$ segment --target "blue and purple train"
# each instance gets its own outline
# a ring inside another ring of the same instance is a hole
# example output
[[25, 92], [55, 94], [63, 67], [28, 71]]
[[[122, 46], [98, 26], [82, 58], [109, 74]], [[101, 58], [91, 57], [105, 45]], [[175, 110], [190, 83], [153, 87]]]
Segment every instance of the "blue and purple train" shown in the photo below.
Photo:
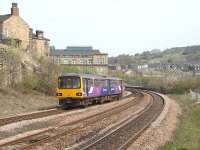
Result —
[[116, 100], [120, 99], [121, 96], [122, 98], [123, 88], [123, 81], [119, 78], [102, 76], [89, 74], [84, 74], [68, 73], [70, 74], [65, 74], [59, 77], [58, 80], [57, 97], [59, 101], [59, 105], [64, 106], [72, 106], [77, 105], [85, 107], [89, 105], [90, 104], [99, 103], [103, 103], [106, 101]]

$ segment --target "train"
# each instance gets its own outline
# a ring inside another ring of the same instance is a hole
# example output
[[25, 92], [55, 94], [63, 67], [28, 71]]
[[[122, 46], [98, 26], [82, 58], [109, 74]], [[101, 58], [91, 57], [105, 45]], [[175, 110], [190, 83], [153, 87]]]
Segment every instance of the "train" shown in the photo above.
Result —
[[119, 78], [113, 77], [104, 76], [89, 74], [68, 73], [62, 75], [58, 77], [58, 85], [56, 93], [59, 102], [59, 106], [65, 107], [68, 106], [79, 106], [86, 107], [91, 104], [99, 103], [101, 104], [107, 101], [118, 100], [122, 97], [123, 91], [123, 80]]

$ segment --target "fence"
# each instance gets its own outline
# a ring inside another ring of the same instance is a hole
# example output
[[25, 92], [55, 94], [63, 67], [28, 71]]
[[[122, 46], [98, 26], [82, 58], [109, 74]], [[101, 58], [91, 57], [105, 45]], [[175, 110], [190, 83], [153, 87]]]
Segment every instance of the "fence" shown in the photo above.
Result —
[[190, 92], [190, 93], [192, 97], [192, 99], [197, 100], [195, 101], [200, 102], [200, 93], [192, 91], [191, 89]]

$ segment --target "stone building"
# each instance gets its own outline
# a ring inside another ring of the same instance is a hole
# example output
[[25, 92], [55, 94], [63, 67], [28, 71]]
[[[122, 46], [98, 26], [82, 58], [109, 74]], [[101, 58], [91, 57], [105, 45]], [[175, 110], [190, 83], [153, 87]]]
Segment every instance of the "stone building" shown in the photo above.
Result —
[[37, 57], [45, 56], [49, 56], [49, 52], [50, 50], [49, 44], [50, 40], [45, 38], [43, 34], [43, 31], [41, 31], [37, 30], [35, 35], [33, 32], [31, 28], [30, 30], [30, 43], [29, 48], [33, 54]]
[[104, 53], [102, 53], [98, 50], [95, 50], [91, 47], [68, 47], [65, 49], [59, 49], [53, 50], [49, 53], [52, 57], [54, 62], [60, 65], [64, 65], [69, 66], [78, 67], [83, 70], [84, 73], [90, 72], [96, 72], [99, 74], [107, 74], [108, 70], [108, 54]]
[[16, 47], [16, 45], [28, 51], [32, 54], [34, 54], [39, 57], [45, 56], [48, 55], [49, 51], [49, 39], [44, 38], [43, 33], [42, 31], [36, 31], [36, 34], [33, 34], [33, 31], [27, 23], [20, 17], [19, 13], [19, 9], [17, 3], [12, 3], [11, 11], [10, 14], [2, 15], [0, 15], [0, 42], [5, 44], [9, 44], [13, 42], [14, 41]]

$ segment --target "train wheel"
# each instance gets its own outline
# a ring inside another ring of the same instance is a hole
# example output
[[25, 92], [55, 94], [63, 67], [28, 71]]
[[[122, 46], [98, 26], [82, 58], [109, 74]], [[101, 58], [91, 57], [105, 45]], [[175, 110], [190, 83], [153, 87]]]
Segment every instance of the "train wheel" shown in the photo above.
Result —
[[102, 104], [106, 101], [104, 97], [102, 97], [99, 101], [100, 104]]
[[99, 104], [103, 104], [105, 102], [101, 99], [99, 102]]
[[81, 102], [81, 106], [84, 108], [88, 107], [89, 104], [88, 101], [85, 100]]

